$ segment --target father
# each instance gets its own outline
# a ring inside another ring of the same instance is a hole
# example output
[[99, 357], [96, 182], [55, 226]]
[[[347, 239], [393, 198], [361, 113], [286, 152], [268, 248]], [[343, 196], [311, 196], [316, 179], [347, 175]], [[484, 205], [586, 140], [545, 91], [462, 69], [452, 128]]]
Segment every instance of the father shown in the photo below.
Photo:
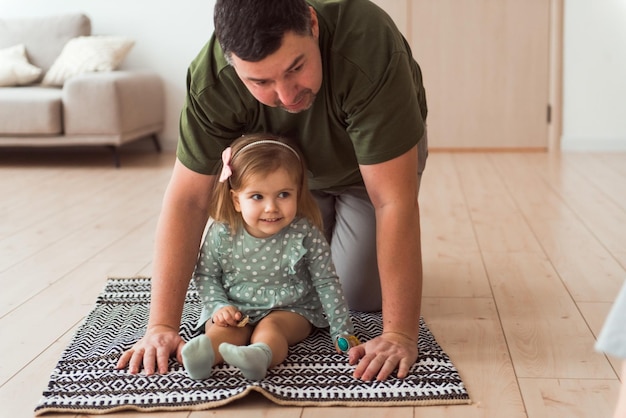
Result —
[[350, 308], [365, 311], [382, 310], [383, 334], [350, 350], [349, 362], [357, 365], [353, 376], [365, 380], [385, 380], [394, 370], [401, 379], [416, 360], [422, 285], [422, 273], [418, 189], [427, 154], [425, 119], [427, 111], [421, 73], [407, 43], [388, 15], [368, 0], [217, 0], [214, 13], [215, 33], [188, 68], [186, 101], [181, 116], [177, 160], [165, 196], [157, 230], [149, 324], [145, 336], [121, 357], [117, 367], [129, 366], [130, 373], [138, 373], [142, 366], [147, 374], [167, 372], [168, 357], [179, 354], [184, 343], [178, 333], [185, 294], [194, 268], [207, 215], [207, 205], [220, 165], [222, 150], [241, 134], [266, 131], [293, 139], [303, 151], [309, 171], [309, 183], [322, 209], [326, 232]]

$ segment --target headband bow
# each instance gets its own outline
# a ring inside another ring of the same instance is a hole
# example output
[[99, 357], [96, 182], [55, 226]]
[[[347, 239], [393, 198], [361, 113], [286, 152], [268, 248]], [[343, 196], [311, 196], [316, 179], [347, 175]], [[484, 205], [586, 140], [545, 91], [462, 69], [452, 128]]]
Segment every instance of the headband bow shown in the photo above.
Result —
[[221, 173], [220, 172], [219, 182], [225, 182], [232, 174], [232, 170], [230, 166], [230, 162], [232, 153], [232, 147], [227, 147], [222, 153], [222, 159], [223, 165]]

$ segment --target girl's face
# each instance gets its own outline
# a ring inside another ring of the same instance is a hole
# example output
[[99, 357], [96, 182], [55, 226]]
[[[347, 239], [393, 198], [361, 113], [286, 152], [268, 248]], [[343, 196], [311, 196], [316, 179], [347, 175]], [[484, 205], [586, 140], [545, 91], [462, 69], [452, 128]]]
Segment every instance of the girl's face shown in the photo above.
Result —
[[244, 226], [248, 233], [257, 238], [266, 238], [275, 234], [291, 223], [297, 213], [297, 206], [298, 186], [286, 170], [281, 168], [265, 176], [253, 175], [244, 187], [237, 191], [231, 190], [231, 196], [236, 210], [241, 213], [244, 222]]

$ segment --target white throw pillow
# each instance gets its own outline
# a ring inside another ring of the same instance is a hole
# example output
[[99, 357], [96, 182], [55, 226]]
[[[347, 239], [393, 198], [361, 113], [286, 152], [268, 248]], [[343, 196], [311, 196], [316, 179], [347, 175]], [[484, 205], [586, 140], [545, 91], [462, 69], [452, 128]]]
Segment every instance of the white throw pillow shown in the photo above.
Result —
[[74, 76], [88, 72], [111, 71], [117, 69], [123, 60], [134, 45], [134, 41], [127, 38], [115, 36], [82, 36], [71, 39], [67, 42], [62, 51], [44, 77], [42, 84], [47, 85], [63, 85], [65, 81]]
[[0, 86], [13, 86], [30, 84], [40, 77], [43, 70], [27, 62], [26, 51], [24, 44], [20, 44], [4, 49], [0, 50]]

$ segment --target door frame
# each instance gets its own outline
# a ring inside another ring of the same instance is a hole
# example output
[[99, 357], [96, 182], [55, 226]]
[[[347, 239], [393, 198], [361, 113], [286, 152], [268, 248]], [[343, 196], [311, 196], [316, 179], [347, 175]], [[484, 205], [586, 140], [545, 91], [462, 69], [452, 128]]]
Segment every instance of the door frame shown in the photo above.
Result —
[[548, 129], [548, 151], [557, 151], [561, 150], [563, 102], [563, 47], [564, 27], [563, 23], [564, 19], [564, 0], [550, 0], [550, 35], [549, 78], [549, 101], [551, 108], [551, 119]]

